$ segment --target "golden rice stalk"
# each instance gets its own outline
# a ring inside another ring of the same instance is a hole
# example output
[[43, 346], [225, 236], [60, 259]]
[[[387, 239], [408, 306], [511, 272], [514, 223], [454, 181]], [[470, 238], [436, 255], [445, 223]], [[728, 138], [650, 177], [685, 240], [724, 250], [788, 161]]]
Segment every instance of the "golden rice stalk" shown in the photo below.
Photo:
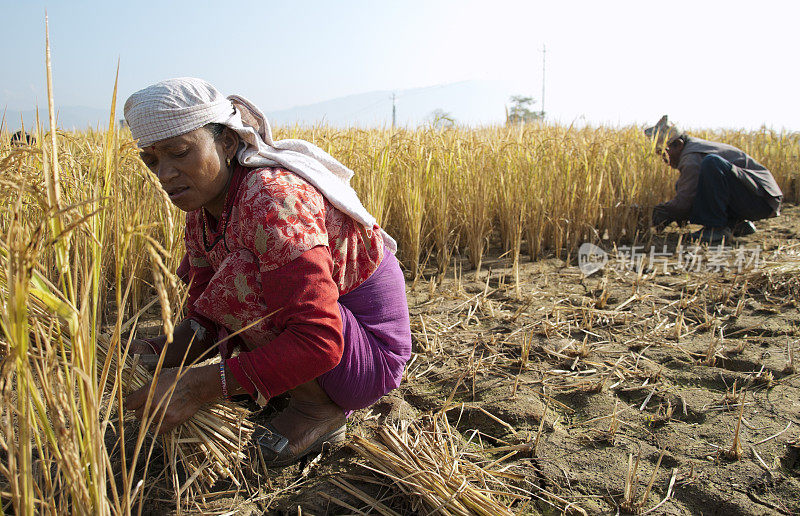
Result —
[[[200, 492], [208, 492], [219, 479], [226, 478], [240, 487], [243, 473], [242, 467], [247, 458], [244, 449], [251, 439], [255, 425], [247, 419], [248, 411], [239, 405], [225, 400], [203, 407], [190, 419], [169, 433], [164, 438], [164, 449], [176, 451], [177, 462], [173, 461], [170, 465], [173, 469], [182, 466], [188, 478], [195, 479], [200, 486]], [[126, 356], [121, 378], [128, 381], [122, 390], [127, 393], [139, 388], [151, 381], [153, 374], [130, 356]], [[98, 337], [98, 355], [101, 362], [105, 361], [112, 341], [106, 336], [102, 335]], [[108, 376], [110, 382], [114, 379], [117, 365], [115, 353], [111, 353], [111, 372]], [[182, 490], [190, 487], [186, 484]]]
[[376, 441], [355, 434], [350, 446], [367, 461], [368, 468], [391, 479], [409, 500], [414, 512], [450, 515], [509, 515], [514, 514], [509, 507], [514, 501], [527, 497], [512, 492], [499, 476], [480, 466], [461, 448], [460, 439], [453, 434], [445, 416], [440, 414], [432, 417], [424, 424], [401, 422], [400, 426], [383, 427], [378, 432]]
[[[167, 435], [164, 444], [166, 449], [176, 449], [178, 458], [187, 475], [199, 484], [200, 492], [209, 490], [220, 478], [227, 478], [235, 484], [240, 485], [243, 464], [246, 459], [244, 448], [250, 442], [254, 429], [253, 423], [246, 418], [248, 411], [242, 407], [230, 402], [222, 401], [204, 407], [191, 419]], [[77, 311], [38, 271], [34, 271], [30, 286], [30, 297], [27, 304], [31, 319], [35, 319], [41, 327], [55, 323], [61, 330], [59, 337], [67, 351], [71, 349], [70, 336], [70, 324], [74, 327]], [[131, 357], [126, 355], [123, 370], [117, 371], [117, 352], [108, 353], [113, 341], [107, 335], [98, 335], [97, 340], [98, 363], [103, 364], [110, 360], [104, 396], [110, 398], [115, 389], [114, 382], [118, 372], [123, 380], [123, 393], [129, 393], [151, 381], [153, 374]], [[0, 296], [8, 296], [4, 279], [0, 276]], [[7, 252], [0, 246], [0, 262], [7, 258]], [[172, 463], [171, 468], [179, 467], [178, 463]]]
[[800, 246], [789, 246], [778, 250], [760, 263], [752, 263], [753, 268], [747, 272], [747, 279], [749, 286], [754, 289], [784, 299], [795, 304], [800, 297]]

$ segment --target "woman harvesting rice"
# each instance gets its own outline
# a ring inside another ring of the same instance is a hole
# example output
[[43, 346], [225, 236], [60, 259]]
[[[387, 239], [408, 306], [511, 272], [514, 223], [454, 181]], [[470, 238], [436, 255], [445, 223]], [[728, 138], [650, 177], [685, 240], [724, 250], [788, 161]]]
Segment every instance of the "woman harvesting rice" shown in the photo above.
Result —
[[[273, 141], [270, 127], [261, 111], [239, 96], [224, 97], [213, 86], [199, 79], [183, 78], [161, 82], [131, 95], [125, 105], [125, 117], [141, 150], [141, 159], [156, 176], [173, 203], [187, 213], [185, 233], [186, 254], [177, 273], [189, 286], [188, 315], [175, 329], [172, 343], [166, 345], [166, 337], [131, 343], [132, 353], [164, 354], [164, 368], [189, 364], [216, 346], [223, 359], [220, 364], [193, 367], [177, 378], [178, 369], [163, 369], [155, 387], [154, 404], [177, 384], [163, 415], [162, 432], [187, 420], [205, 403], [235, 394], [249, 393], [263, 406], [271, 397], [289, 391], [290, 405], [273, 419], [258, 439], [266, 460], [274, 465], [286, 465], [329, 442], [344, 439], [346, 413], [368, 406], [399, 385], [411, 346], [409, 318], [402, 273], [394, 256], [396, 244], [376, 223], [348, 184], [352, 172], [313, 144], [300, 140]], [[143, 418], [149, 385], [130, 394], [125, 405]]]

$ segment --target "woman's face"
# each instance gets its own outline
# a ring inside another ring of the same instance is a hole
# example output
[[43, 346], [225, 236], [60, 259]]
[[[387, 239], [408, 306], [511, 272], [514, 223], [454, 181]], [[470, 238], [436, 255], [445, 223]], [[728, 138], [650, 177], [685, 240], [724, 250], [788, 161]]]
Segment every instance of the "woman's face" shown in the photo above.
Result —
[[221, 215], [231, 172], [226, 165], [226, 160], [232, 156], [238, 142], [232, 131], [227, 131], [216, 140], [208, 129], [200, 128], [191, 132], [163, 140], [141, 150], [140, 156], [144, 163], [157, 177], [172, 202], [180, 209], [187, 212], [205, 208], [217, 219]]

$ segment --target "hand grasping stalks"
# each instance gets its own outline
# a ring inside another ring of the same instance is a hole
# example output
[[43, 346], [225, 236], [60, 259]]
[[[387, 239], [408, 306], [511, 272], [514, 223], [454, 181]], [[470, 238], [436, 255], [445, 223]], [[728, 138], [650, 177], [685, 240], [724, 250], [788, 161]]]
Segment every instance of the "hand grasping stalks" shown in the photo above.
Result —
[[[244, 448], [251, 438], [254, 428], [253, 423], [246, 419], [247, 410], [225, 400], [212, 404], [204, 405], [186, 422], [164, 436], [164, 444], [172, 457], [171, 468], [175, 469], [181, 463], [190, 479], [195, 479], [201, 490], [208, 490], [221, 478], [227, 478], [239, 486], [242, 473], [242, 467], [246, 457]], [[129, 356], [124, 356], [125, 366], [122, 372], [122, 378], [126, 380], [122, 390], [126, 393], [131, 392], [151, 382], [154, 376], [144, 365]], [[103, 359], [107, 355], [110, 343], [108, 338], [101, 336], [98, 340], [98, 350]], [[157, 412], [144, 422], [143, 428], [158, 427], [162, 422]], [[111, 354], [112, 368], [116, 368], [116, 357]], [[154, 404], [154, 390], [151, 389], [149, 401]], [[161, 374], [179, 374], [177, 371], [166, 373], [155, 368]], [[184, 491], [192, 485], [183, 485]], [[140, 432], [139, 441], [144, 438]]]

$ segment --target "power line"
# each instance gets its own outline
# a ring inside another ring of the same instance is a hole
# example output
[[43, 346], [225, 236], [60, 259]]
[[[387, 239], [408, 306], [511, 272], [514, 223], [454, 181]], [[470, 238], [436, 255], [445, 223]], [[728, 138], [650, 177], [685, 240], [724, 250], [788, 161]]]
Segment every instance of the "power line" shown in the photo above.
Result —
[[[385, 98], [382, 98], [369, 104], [364, 107], [359, 108], [354, 111], [350, 112], [345, 116], [349, 117], [370, 110], [378, 108], [382, 104], [387, 101]], [[380, 109], [384, 109], [382, 106]]]

